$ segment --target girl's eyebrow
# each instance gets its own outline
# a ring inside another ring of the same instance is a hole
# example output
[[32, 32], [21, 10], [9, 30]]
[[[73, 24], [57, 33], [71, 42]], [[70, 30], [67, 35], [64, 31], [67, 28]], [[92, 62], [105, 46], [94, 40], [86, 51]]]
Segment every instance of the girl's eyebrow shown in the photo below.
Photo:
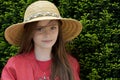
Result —
[[58, 22], [53, 20], [49, 22], [46, 26], [54, 25], [58, 24], [55, 22]]
[[37, 28], [44, 28], [48, 26], [54, 25], [58, 24], [52, 21], [50, 21], [47, 25], [43, 26], [39, 26], [41, 25], [37, 26]]
[[58, 21], [55, 21], [51, 20], [53, 21], [49, 21], [47, 25], [43, 26], [40, 26], [40, 25], [36, 27], [41, 27], [41, 28], [53, 25], [54, 25], [58, 24], [56, 22]]
[[48, 24], [47, 26], [56, 25], [58, 23], [53, 22], [55, 23]]

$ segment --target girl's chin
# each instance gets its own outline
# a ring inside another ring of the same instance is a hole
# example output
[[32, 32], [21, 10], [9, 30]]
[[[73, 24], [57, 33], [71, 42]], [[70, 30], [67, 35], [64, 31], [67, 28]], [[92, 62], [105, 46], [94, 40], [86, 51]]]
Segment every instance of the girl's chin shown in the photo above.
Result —
[[41, 46], [41, 48], [46, 49], [51, 49], [53, 47], [51, 46]]
[[48, 43], [40, 45], [40, 47], [45, 48], [53, 48], [51, 47], [55, 44], [51, 43]]

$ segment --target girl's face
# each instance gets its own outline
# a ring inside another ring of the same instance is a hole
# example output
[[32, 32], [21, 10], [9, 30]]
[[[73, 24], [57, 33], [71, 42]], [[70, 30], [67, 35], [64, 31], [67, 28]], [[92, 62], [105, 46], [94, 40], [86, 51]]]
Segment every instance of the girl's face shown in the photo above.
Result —
[[57, 39], [59, 29], [58, 31], [59, 27], [58, 26], [58, 21], [54, 20], [53, 21], [49, 20], [44, 20], [46, 21], [39, 21], [37, 24], [36, 29], [35, 27], [35, 32], [33, 37], [34, 45], [35, 47], [44, 48], [52, 48], [52, 47], [55, 43]]

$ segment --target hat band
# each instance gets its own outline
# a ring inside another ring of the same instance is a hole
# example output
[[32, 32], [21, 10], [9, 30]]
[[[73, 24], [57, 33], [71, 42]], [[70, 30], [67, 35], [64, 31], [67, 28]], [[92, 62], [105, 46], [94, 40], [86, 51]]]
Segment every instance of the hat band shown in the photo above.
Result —
[[23, 21], [26, 22], [30, 20], [35, 18], [48, 16], [55, 17], [59, 18], [60, 17], [62, 16], [55, 14], [57, 13], [47, 12], [39, 12], [41, 13], [34, 14], [32, 15], [28, 18]]

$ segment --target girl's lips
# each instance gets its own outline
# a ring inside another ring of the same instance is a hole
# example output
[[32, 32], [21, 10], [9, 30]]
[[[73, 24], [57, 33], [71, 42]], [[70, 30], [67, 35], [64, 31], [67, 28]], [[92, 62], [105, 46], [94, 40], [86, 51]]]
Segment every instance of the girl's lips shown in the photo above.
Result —
[[51, 42], [53, 40], [44, 40], [41, 42]]

